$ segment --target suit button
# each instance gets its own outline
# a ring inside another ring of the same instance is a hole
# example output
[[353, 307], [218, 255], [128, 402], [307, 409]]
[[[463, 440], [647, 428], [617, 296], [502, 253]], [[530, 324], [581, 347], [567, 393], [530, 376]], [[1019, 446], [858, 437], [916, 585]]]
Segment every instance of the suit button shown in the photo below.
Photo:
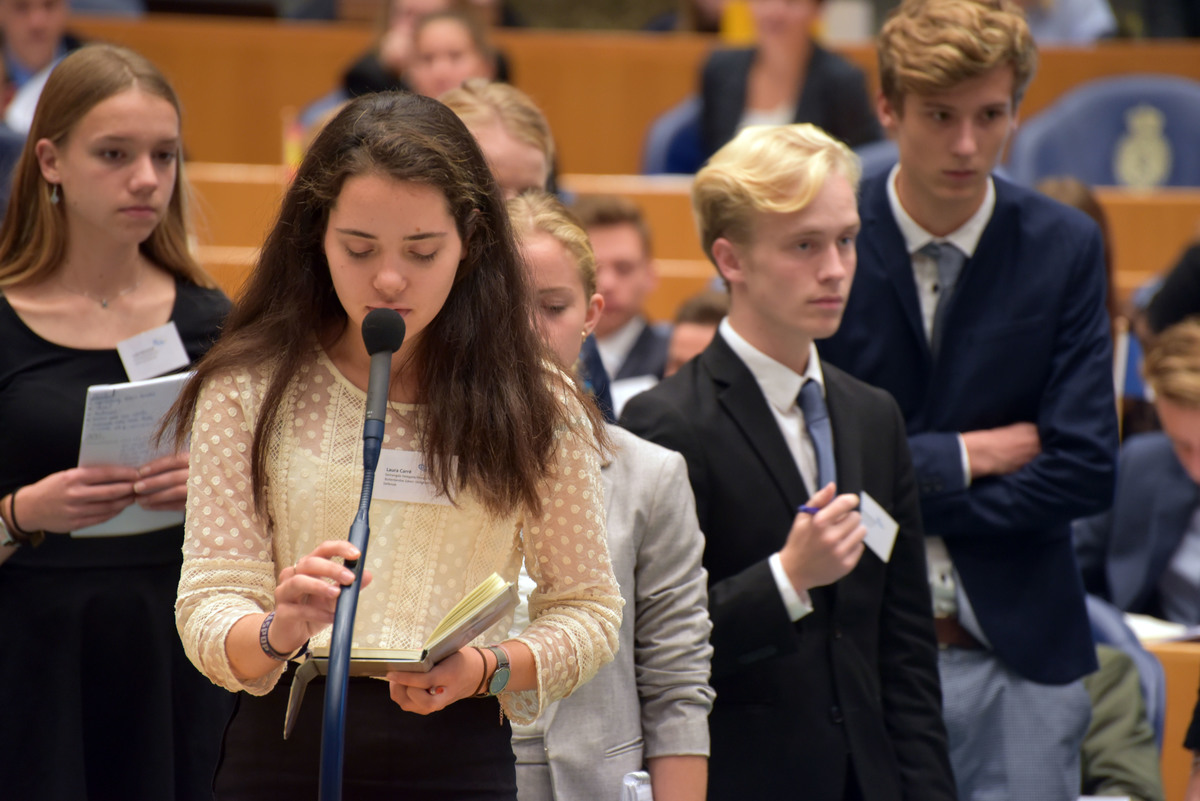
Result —
[[844, 719], [842, 712], [839, 706], [835, 705], [830, 708], [829, 715], [831, 721], [835, 724], [839, 724], [843, 723]]
[[842, 637], [842, 631], [839, 626], [835, 626], [832, 632], [832, 636], [834, 640], [840, 640]]

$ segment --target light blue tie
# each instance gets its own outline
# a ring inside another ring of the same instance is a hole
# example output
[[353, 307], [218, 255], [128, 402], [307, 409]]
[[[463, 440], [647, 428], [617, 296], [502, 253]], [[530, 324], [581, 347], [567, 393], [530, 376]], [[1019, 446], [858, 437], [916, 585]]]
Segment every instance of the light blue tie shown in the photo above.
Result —
[[931, 350], [936, 358], [940, 350], [946, 313], [958, 280], [965, 262], [965, 254], [949, 242], [930, 242], [921, 248], [920, 252], [934, 260], [937, 266], [939, 289], [930, 339]]
[[820, 384], [815, 379], [807, 379], [803, 385], [798, 397], [798, 402], [804, 417], [806, 427], [813, 444], [818, 468], [818, 485], [813, 491], [818, 491], [829, 483], [837, 481], [833, 445], [832, 430], [825, 401]]

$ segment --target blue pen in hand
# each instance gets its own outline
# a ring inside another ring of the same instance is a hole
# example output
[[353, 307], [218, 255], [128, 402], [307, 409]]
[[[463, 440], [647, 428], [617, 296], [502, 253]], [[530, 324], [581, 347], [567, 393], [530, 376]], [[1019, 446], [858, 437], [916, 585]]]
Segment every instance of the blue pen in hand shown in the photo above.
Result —
[[818, 513], [821, 509], [817, 507], [805, 505], [800, 505], [797, 509], [797, 513], [805, 513], [810, 515], [814, 515]]

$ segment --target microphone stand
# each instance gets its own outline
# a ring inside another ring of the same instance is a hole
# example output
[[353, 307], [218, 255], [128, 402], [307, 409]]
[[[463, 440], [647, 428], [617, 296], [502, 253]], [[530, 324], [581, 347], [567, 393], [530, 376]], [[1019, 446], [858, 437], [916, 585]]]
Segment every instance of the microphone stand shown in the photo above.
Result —
[[[340, 801], [342, 788], [347, 687], [352, 636], [369, 537], [369, 510], [373, 489], [373, 481], [381, 450], [392, 353], [398, 350], [404, 335], [403, 320], [395, 311], [376, 308], [363, 323], [364, 337], [371, 355], [371, 367], [363, 435], [363, 482], [358, 510], [349, 531], [349, 542], [359, 550], [359, 559], [345, 562], [354, 574], [353, 582], [342, 588], [336, 606], [332, 634], [324, 703], [319, 778], [319, 801]], [[374, 322], [387, 328], [386, 323], [398, 323], [398, 338], [380, 345], [367, 336], [373, 318]], [[394, 316], [394, 322], [386, 316]]]

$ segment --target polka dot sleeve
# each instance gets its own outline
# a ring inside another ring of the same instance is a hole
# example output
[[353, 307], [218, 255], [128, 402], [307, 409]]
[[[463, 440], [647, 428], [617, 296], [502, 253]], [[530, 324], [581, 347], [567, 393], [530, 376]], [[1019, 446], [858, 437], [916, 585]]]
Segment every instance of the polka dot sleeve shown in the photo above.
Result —
[[253, 429], [245, 404], [254, 395], [249, 376], [214, 378], [201, 392], [193, 422], [183, 562], [176, 606], [177, 625], [188, 657], [210, 680], [232, 691], [244, 690], [256, 695], [266, 694], [276, 684], [284, 666], [252, 682], [242, 682], [234, 675], [225, 651], [225, 640], [234, 623], [241, 617], [273, 608], [276, 579], [270, 536], [264, 521], [254, 511], [251, 490], [250, 453]]
[[[502, 693], [500, 699], [508, 716], [518, 723], [531, 723], [549, 703], [568, 695], [614, 658], [617, 648], [623, 601], [613, 573], [605, 536], [603, 500], [599, 461], [594, 444], [576, 434], [565, 432], [560, 436], [552, 472], [542, 484], [542, 512], [537, 518], [527, 519], [524, 529], [525, 568], [538, 587], [529, 598], [530, 625], [516, 638], [532, 650], [537, 668], [537, 691]], [[588, 431], [585, 421], [575, 427]]]

